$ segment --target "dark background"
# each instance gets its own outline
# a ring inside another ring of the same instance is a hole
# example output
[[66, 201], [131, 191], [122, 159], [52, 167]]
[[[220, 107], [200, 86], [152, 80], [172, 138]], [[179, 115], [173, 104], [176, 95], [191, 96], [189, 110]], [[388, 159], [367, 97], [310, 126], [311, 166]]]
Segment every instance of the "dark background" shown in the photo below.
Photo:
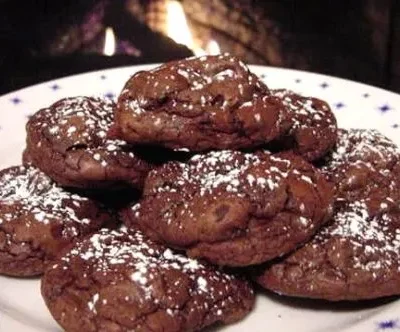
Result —
[[[194, 36], [204, 43], [211, 38], [217, 41], [222, 50], [239, 56], [249, 63], [253, 63], [301, 69], [334, 75], [383, 87], [395, 91], [400, 91], [400, 6], [397, 0], [349, 0], [345, 1], [299, 0], [260, 1], [248, 0], [180, 0]], [[186, 47], [175, 43], [163, 33], [162, 24], [165, 17], [165, 0], [57, 0], [0, 0], [0, 94], [32, 84], [58, 77], [92, 70], [134, 64], [160, 62], [191, 56], [193, 51]], [[110, 57], [102, 55], [105, 27], [113, 27], [118, 43], [117, 55]]]

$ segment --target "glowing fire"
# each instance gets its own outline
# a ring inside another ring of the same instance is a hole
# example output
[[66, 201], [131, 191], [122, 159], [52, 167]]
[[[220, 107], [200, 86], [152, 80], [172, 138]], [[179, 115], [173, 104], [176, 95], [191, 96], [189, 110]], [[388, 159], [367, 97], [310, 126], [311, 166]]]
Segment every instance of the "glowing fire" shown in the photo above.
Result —
[[113, 29], [109, 27], [107, 27], [105, 31], [105, 39], [103, 53], [107, 56], [111, 56], [115, 54], [116, 47], [116, 43], [115, 36]]
[[206, 50], [207, 54], [214, 55], [220, 54], [221, 53], [219, 45], [215, 40], [211, 39], [208, 44], [206, 48]]
[[210, 40], [207, 45], [205, 50], [198, 46], [195, 42], [193, 36], [191, 32], [182, 6], [179, 1], [173, 0], [167, 2], [166, 32], [167, 35], [177, 43], [185, 45], [193, 51], [195, 55], [199, 56], [207, 54], [220, 54], [220, 48], [218, 44], [215, 40]]
[[181, 4], [177, 1], [169, 1], [167, 4], [167, 19], [166, 23], [167, 27], [167, 35], [176, 42], [187, 46], [192, 49], [194, 48], [194, 44], [193, 37], [191, 33]]

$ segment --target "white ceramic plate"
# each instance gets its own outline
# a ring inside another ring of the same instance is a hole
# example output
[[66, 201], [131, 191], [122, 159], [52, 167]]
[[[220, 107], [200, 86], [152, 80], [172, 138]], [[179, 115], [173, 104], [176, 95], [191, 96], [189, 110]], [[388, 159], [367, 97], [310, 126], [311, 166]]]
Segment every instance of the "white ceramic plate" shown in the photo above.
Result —
[[[258, 295], [255, 309], [243, 322], [221, 329], [225, 331], [323, 332], [333, 331], [362, 332], [400, 331], [400, 298], [375, 302], [343, 304], [289, 299], [270, 294], [263, 293]], [[319, 97], [328, 101], [335, 112], [340, 127], [376, 128], [400, 144], [400, 95], [370, 86], [328, 76], [292, 70], [254, 66], [253, 71], [259, 75], [273, 88], [285, 87], [307, 95]], [[63, 97], [78, 95], [99, 95], [114, 98], [120, 91], [127, 78], [138, 70], [148, 69], [149, 65], [114, 69], [95, 72], [63, 78], [24, 89], [0, 97], [0, 167], [6, 167], [20, 163], [25, 140], [25, 125], [27, 118], [37, 110]], [[0, 331], [36, 332], [41, 331], [60, 331], [59, 327], [49, 314], [40, 295], [38, 279], [19, 279], [0, 277]]]

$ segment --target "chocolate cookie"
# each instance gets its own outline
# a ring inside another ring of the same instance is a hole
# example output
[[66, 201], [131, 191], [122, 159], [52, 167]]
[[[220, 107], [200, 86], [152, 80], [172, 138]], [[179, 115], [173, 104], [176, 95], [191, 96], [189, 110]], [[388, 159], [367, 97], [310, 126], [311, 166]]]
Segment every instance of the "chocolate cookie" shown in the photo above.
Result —
[[146, 180], [143, 197], [140, 203], [124, 211], [122, 216], [128, 227], [139, 226], [150, 238], [177, 248], [186, 249], [189, 256], [204, 258], [216, 264], [235, 266], [245, 266], [266, 261], [289, 252], [311, 237], [316, 231], [330, 216], [333, 190], [319, 171], [300, 157], [291, 153], [272, 155], [267, 152], [248, 154], [232, 151], [219, 151], [195, 156], [187, 163], [170, 162], [151, 172]]
[[113, 109], [114, 105], [112, 102], [90, 97], [75, 97], [61, 100], [47, 108], [40, 110], [31, 117], [27, 125], [27, 148], [32, 164], [41, 169], [60, 185], [71, 187], [88, 188], [98, 188], [117, 189], [128, 186], [139, 188], [143, 185], [144, 178], [151, 167], [147, 162], [139, 158], [132, 148], [123, 141], [108, 139], [107, 133], [113, 121]]
[[333, 301], [371, 299], [385, 296], [400, 295], [400, 214], [398, 198], [371, 195], [368, 199], [356, 200], [341, 207], [334, 216], [332, 223], [319, 232], [313, 240], [283, 260], [258, 272], [256, 280], [259, 284], [266, 288], [285, 295], [324, 299]]
[[379, 169], [392, 169], [394, 165], [398, 163], [400, 152], [396, 144], [375, 129], [340, 129], [338, 132], [338, 136], [335, 148], [331, 152], [324, 161], [322, 169], [327, 172], [332, 171], [332, 172], [341, 167], [345, 164], [363, 162], [367, 163]]
[[288, 108], [290, 121], [291, 122], [290, 129], [284, 137], [272, 144], [279, 148], [289, 148], [302, 156], [306, 159], [311, 161], [323, 157], [326, 153], [332, 149], [336, 142], [337, 138], [337, 124], [336, 119], [328, 104], [320, 99], [309, 97], [305, 97], [288, 90], [281, 89], [277, 90], [271, 90], [271, 94], [281, 99], [284, 105]]
[[330, 180], [335, 183], [337, 199], [346, 201], [368, 197], [369, 192], [388, 186], [393, 185], [393, 177], [400, 177], [400, 151], [395, 144], [376, 130], [368, 129], [350, 129], [348, 130], [340, 129], [336, 146], [325, 159], [321, 169]]
[[350, 300], [369, 299], [391, 295], [400, 294], [400, 193], [398, 165], [399, 152], [395, 144], [375, 130], [340, 130], [338, 143], [322, 168], [325, 174], [335, 182], [336, 188], [335, 212], [332, 221], [318, 232], [312, 241], [280, 261], [272, 265], [260, 267], [256, 273], [256, 281], [264, 287], [286, 295], [333, 300]]
[[132, 143], [155, 144], [174, 149], [184, 148], [193, 151], [202, 151], [212, 149], [233, 149], [255, 147], [277, 138], [287, 131], [290, 125], [287, 115], [288, 111], [279, 98], [270, 95], [268, 88], [237, 58], [227, 55], [220, 55], [186, 59], [165, 64], [153, 70], [138, 72], [129, 79], [121, 93], [115, 110], [116, 126], [113, 131], [118, 137]]
[[0, 273], [12, 276], [32, 276], [41, 274], [48, 263], [62, 248], [76, 239], [97, 230], [102, 227], [105, 222], [109, 220], [109, 215], [102, 210], [91, 200], [68, 192], [55, 185], [46, 175], [37, 169], [31, 167], [27, 168], [21, 167], [13, 167], [0, 171]]
[[133, 230], [131, 232], [102, 230], [97, 233], [78, 242], [72, 248], [65, 250], [43, 276], [41, 288], [44, 299], [52, 315], [65, 330], [73, 332], [89, 331], [158, 331], [163, 332], [196, 331], [217, 322], [230, 323], [240, 320], [252, 309], [254, 302], [254, 293], [247, 282], [232, 275], [225, 274], [213, 267], [174, 253], [170, 250], [147, 239], [139, 231]]

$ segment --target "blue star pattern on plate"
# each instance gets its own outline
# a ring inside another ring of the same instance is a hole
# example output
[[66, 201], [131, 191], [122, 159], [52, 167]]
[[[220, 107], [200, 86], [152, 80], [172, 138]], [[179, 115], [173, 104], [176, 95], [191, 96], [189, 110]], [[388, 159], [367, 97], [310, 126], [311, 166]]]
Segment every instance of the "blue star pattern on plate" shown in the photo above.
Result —
[[391, 105], [385, 104], [381, 105], [378, 109], [383, 113], [384, 113], [392, 109], [390, 106]]
[[295, 78], [295, 83], [299, 84], [299, 82], [300, 84], [302, 80], [298, 78], [296, 80]]
[[54, 91], [56, 91], [60, 89], [60, 86], [56, 83], [55, 83], [49, 87]]
[[345, 104], [341, 102], [339, 102], [334, 105], [336, 109], [340, 109], [345, 107]]
[[398, 319], [392, 319], [394, 320], [389, 320], [383, 321], [376, 323], [377, 327], [376, 331], [389, 331], [400, 330], [400, 326], [399, 321]]
[[103, 75], [100, 76], [101, 81], [102, 80], [104, 80], [108, 77], [107, 76], [103, 74]]
[[400, 126], [398, 125], [400, 124], [396, 123], [392, 125], [393, 126], [391, 127], [396, 129]]
[[329, 86], [330, 85], [326, 82], [324, 82], [320, 84], [320, 87], [324, 89], [328, 88]]
[[13, 97], [12, 99], [11, 97], [11, 102], [15, 105], [17, 105], [21, 103], [23, 101], [18, 97]]
[[114, 99], [116, 98], [116, 94], [112, 92], [108, 92], [104, 94], [104, 97], [110, 99]]
[[369, 98], [370, 96], [370, 94], [368, 93], [364, 93], [362, 96], [365, 98]]

